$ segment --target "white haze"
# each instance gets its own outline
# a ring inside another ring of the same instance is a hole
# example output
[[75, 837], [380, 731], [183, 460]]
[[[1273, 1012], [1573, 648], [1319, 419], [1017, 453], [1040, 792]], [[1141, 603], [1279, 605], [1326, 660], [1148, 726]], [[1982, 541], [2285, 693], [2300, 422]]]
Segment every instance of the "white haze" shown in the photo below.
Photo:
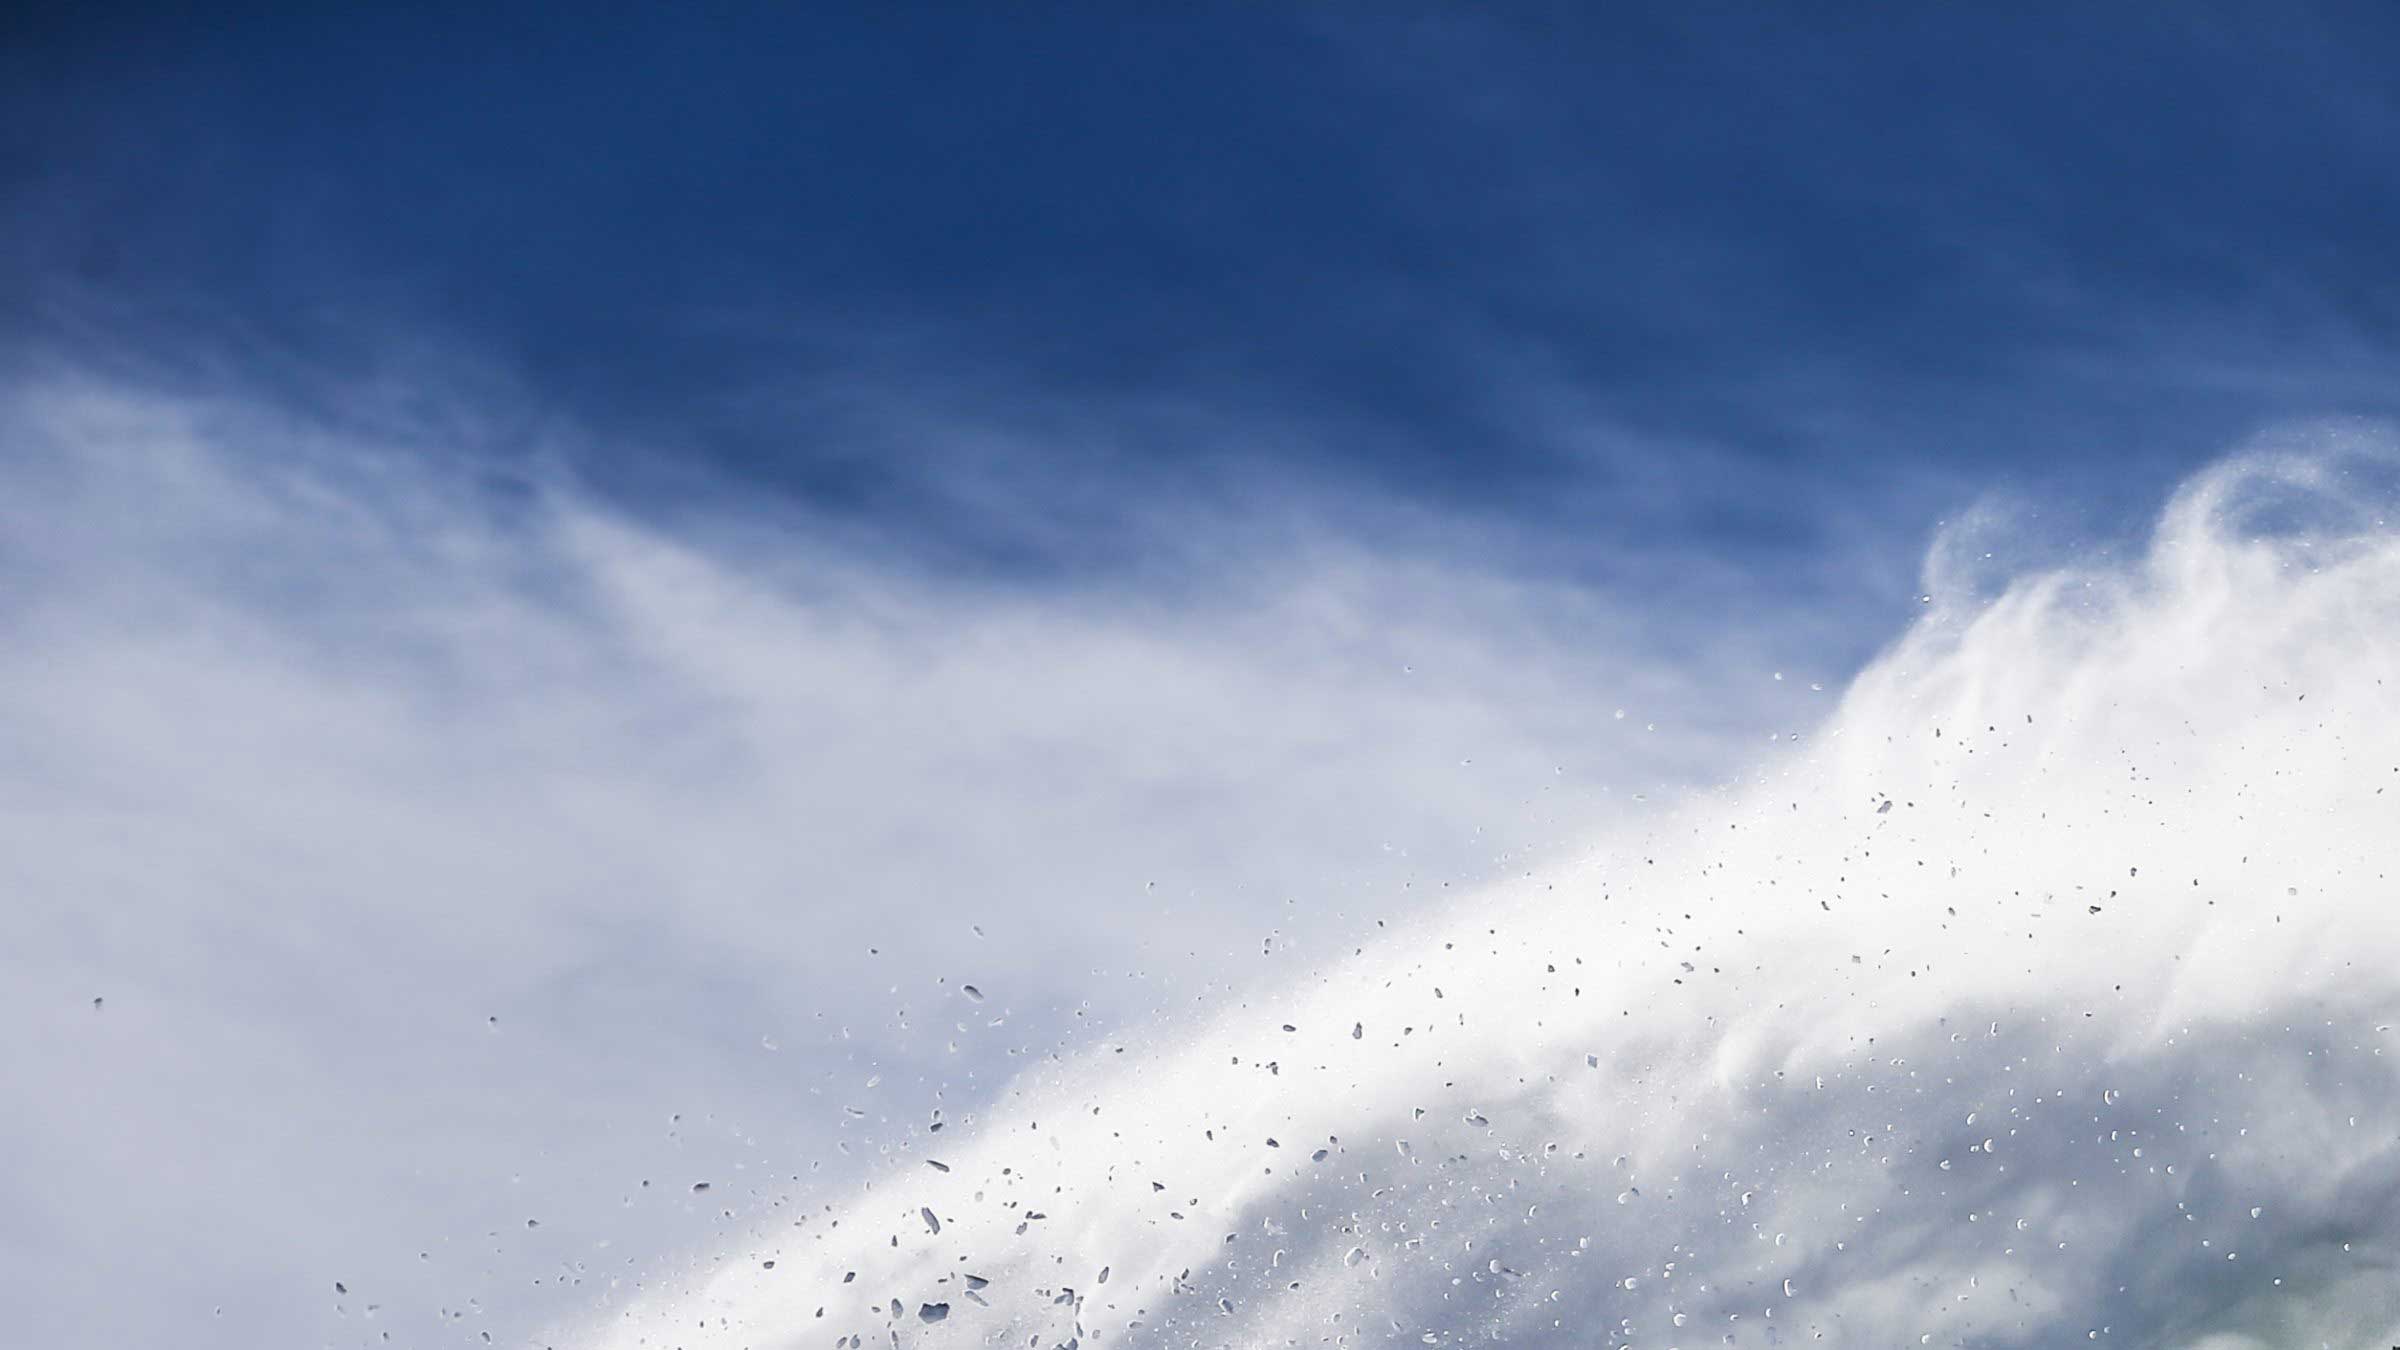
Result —
[[[1729, 788], [1612, 832], [1238, 1007], [1158, 1025], [1028, 1070], [979, 1110], [928, 1098], [864, 1185], [826, 1185], [788, 1164], [718, 1191], [739, 1230], [710, 1255], [621, 1288], [557, 1343], [613, 1347], [1505, 1345], [2377, 1346], [2400, 1341], [2400, 924], [2400, 546], [2385, 521], [2390, 461], [2375, 432], [2331, 427], [2260, 447], [2186, 484], [2138, 554], [2021, 575], [1986, 600], [1936, 605], [1851, 684], [1828, 719]], [[1956, 534], [1936, 550], [1933, 593], [1981, 563], [1982, 535]], [[957, 994], [930, 1017], [973, 1026], [989, 1011]]]
[[[519, 1345], [714, 1246], [755, 1216], [748, 1181], [791, 1172], [844, 1186], [934, 1103], [974, 1113], [1027, 1064], [1145, 1019], [1188, 1017], [1284, 981], [1465, 880], [1508, 871], [1645, 796], [1719, 777], [1754, 745], [1823, 715], [1807, 659], [1880, 622], [1866, 606], [1779, 616], [1701, 556], [1652, 559], [1623, 598], [1528, 578], [1498, 531], [1426, 522], [1391, 503], [1255, 484], [1232, 501], [1131, 501], [1180, 584], [1009, 581], [929, 571], [824, 516], [705, 500], [666, 520], [634, 518], [579, 485], [543, 447], [589, 439], [495, 390], [421, 378], [269, 396], [212, 376], [202, 392], [54, 367], [19, 370], [0, 387], [0, 1249], [0, 1341], [29, 1345]], [[1037, 481], [1013, 501], [986, 483], [983, 509], [1035, 517], [1049, 506]], [[523, 469], [498, 488], [469, 451], [505, 443]], [[1843, 562], [1825, 580], [1853, 598], [1884, 583]], [[917, 427], [973, 459], [978, 427]], [[972, 1024], [952, 1003], [963, 980], [988, 994]]]

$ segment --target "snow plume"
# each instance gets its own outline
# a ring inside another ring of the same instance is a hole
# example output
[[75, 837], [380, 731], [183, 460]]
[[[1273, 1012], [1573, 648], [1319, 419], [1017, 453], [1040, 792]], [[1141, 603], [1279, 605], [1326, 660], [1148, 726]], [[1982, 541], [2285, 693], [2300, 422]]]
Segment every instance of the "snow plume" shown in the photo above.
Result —
[[[1213, 483], [1220, 494], [1115, 489], [1057, 511], [1072, 471], [974, 482], [972, 511], [1041, 527], [1102, 516], [1150, 540], [1145, 565], [1024, 578], [926, 560], [936, 523], [829, 513], [713, 480], [639, 498], [585, 476], [659, 457], [480, 380], [398, 365], [387, 381], [150, 379], [56, 365], [0, 373], [0, 1083], [0, 1303], [12, 1345], [525, 1345], [609, 1284], [711, 1240], [770, 1157], [854, 1180], [868, 1155], [841, 1150], [934, 1100], [958, 1118], [985, 1107], [1024, 1063], [1110, 1027], [1281, 980], [1427, 891], [1550, 844], [1631, 794], [1710, 780], [1829, 697], [1767, 679], [1826, 643], [1818, 608], [1784, 626], [1733, 574], [1675, 556], [1607, 595], [1514, 562], [1510, 531], [1276, 480]], [[966, 418], [917, 430], [964, 462], [984, 457], [995, 431]], [[990, 994], [974, 1037], [937, 1014], [965, 979]]]
[[[1937, 548], [1924, 618], [1855, 680], [1825, 723], [1743, 782], [1471, 899], [1295, 986], [1195, 1027], [1131, 1036], [1028, 1074], [982, 1112], [891, 1140], [889, 1169], [837, 1199], [797, 1181], [753, 1182], [724, 1202], [752, 1228], [696, 1276], [662, 1278], [573, 1340], [615, 1347], [1509, 1345], [2358, 1346], [2400, 1337], [2400, 911], [2400, 546], [2383, 518], [2390, 462], [2374, 432], [2321, 428], [2223, 464], [2178, 492], [2140, 555], [2047, 570], [1962, 599], [1972, 536]], [[962, 994], [957, 1021], [990, 1015]]]

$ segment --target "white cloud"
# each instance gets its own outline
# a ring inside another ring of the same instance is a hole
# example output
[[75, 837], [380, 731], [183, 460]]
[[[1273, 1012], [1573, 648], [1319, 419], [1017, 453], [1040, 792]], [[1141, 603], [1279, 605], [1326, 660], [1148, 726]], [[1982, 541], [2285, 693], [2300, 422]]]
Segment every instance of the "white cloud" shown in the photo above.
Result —
[[55, 372], [13, 381], [0, 408], [0, 889], [0, 1071], [14, 1087], [0, 1130], [11, 1334], [30, 1343], [254, 1344], [526, 1336], [759, 1221], [768, 1195], [822, 1203], [796, 1176], [846, 1184], [939, 1106], [961, 1121], [1052, 1050], [1182, 1020], [1281, 984], [1464, 879], [1510, 872], [1645, 793], [1701, 782], [1814, 708], [1803, 682], [1770, 683], [1825, 627], [1726, 625], [1723, 573], [1628, 604], [1509, 571], [1471, 528], [1413, 553], [1362, 529], [1401, 511], [1370, 500], [1132, 504], [1185, 542], [1177, 583], [1018, 585], [915, 568], [800, 510], [695, 511], [647, 524], [553, 472], [507, 487], [452, 450], [499, 438], [485, 419], [369, 389], [370, 416], [301, 415], [276, 398], [186, 395]]
[[2400, 1002], [2400, 921], [2388, 901], [2400, 855], [2400, 548], [2383, 517], [2391, 459], [2374, 432], [2332, 427], [2264, 447], [2187, 485], [2142, 556], [2025, 575], [1987, 606], [1934, 610], [1857, 679], [1820, 735], [1665, 818], [1603, 834], [1588, 853], [1508, 880], [1270, 997], [1026, 1072], [970, 1130], [909, 1136], [870, 1185], [839, 1196], [777, 1179], [744, 1192], [742, 1230], [715, 1266], [669, 1273], [577, 1333], [613, 1345], [983, 1344], [1716, 1343], [2267, 1346], [2384, 1344], [2400, 1333], [2393, 1192], [2400, 1178], [2400, 1089], [2390, 1061]]

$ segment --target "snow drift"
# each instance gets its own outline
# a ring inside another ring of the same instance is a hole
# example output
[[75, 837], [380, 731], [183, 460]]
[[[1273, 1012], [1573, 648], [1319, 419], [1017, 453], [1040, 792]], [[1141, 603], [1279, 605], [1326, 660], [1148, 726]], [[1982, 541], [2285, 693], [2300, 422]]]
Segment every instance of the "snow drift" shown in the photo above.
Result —
[[2400, 546], [2381, 515], [2391, 463], [2367, 433], [2337, 427], [2252, 452], [2187, 484], [2138, 556], [2042, 571], [1975, 598], [1950, 570], [1971, 539], [1938, 548], [1925, 617], [1856, 679], [1829, 720], [1736, 785], [1464, 902], [1295, 988], [1195, 1027], [1157, 1029], [1030, 1074], [981, 1118], [896, 1141], [891, 1168], [839, 1198], [792, 1179], [731, 1198], [751, 1231], [694, 1277], [663, 1276], [573, 1338], [617, 1347], [1547, 1345], [2368, 1345], [2400, 1340], [2400, 1082], [2390, 1050], [2400, 1018], [2400, 687]]

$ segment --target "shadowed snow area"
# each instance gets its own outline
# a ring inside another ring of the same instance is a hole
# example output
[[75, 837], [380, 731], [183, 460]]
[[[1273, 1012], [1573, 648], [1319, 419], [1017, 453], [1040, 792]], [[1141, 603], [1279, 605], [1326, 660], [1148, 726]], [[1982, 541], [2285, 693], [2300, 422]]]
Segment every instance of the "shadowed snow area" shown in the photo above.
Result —
[[[1195, 1025], [1166, 1023], [1027, 1070], [985, 1107], [893, 1136], [883, 1170], [839, 1192], [792, 1175], [755, 1176], [721, 1199], [748, 1230], [710, 1257], [627, 1288], [558, 1343], [631, 1347], [1470, 1345], [2359, 1346], [2400, 1340], [2400, 1086], [2390, 1050], [2400, 1012], [2400, 687], [2400, 547], [2383, 516], [2391, 462], [2374, 432], [2335, 427], [2292, 434], [2187, 483], [2141, 554], [2017, 577], [1995, 599], [1939, 604], [1856, 679], [1826, 723], [1731, 786], [1487, 890], [1280, 991]], [[1937, 573], [1976, 551], [1963, 537], [1937, 549]]]

